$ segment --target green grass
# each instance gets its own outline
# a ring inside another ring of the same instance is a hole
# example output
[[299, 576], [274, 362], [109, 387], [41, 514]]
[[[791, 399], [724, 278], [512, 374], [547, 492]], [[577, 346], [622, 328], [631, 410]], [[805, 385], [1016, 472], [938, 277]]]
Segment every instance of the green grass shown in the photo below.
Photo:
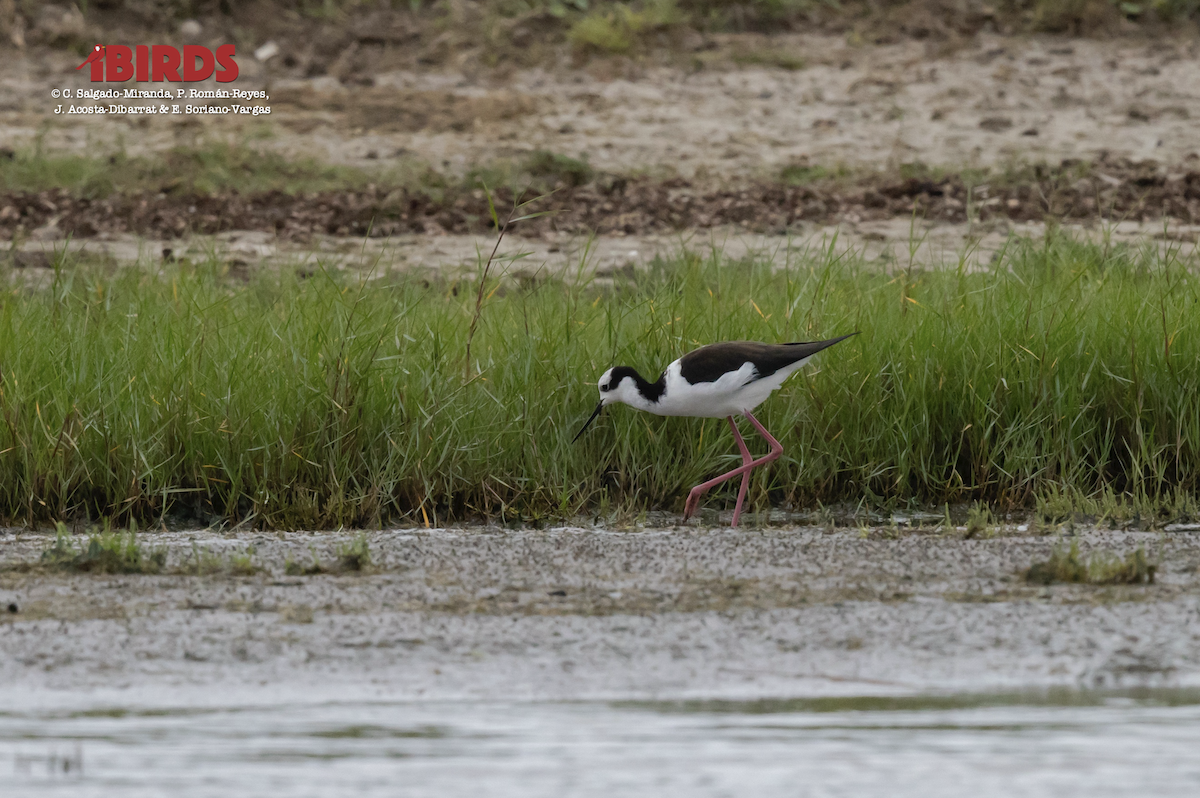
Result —
[[794, 186], [808, 185], [822, 181], [844, 180], [853, 178], [850, 170], [841, 166], [832, 169], [818, 165], [810, 165], [806, 162], [789, 164], [781, 168], [777, 174], [777, 180], [785, 185]]
[[368, 569], [372, 564], [372, 558], [366, 536], [360, 533], [350, 541], [337, 544], [335, 551], [335, 559], [332, 567], [327, 567], [321, 560], [315, 549], [310, 547], [310, 561], [306, 564], [295, 560], [290, 557], [286, 558], [284, 568], [285, 574], [295, 576], [334, 573], [360, 572]]
[[1040, 493], [1036, 501], [1036, 520], [1052, 525], [1050, 529], [1064, 523], [1069, 526], [1079, 523], [1116, 528], [1138, 528], [1158, 518], [1169, 519], [1181, 519], [1200, 518], [1200, 502], [1195, 494], [1177, 490], [1172, 494], [1151, 496], [1143, 492], [1119, 493], [1110, 488], [1090, 494], [1083, 494], [1068, 487], [1054, 486]]
[[1035, 563], [1025, 572], [1026, 580], [1031, 583], [1048, 585], [1054, 583], [1121, 584], [1154, 584], [1158, 564], [1148, 562], [1144, 550], [1140, 547], [1123, 558], [1107, 551], [1098, 551], [1085, 558], [1080, 554], [1077, 540], [1072, 540], [1070, 547], [1055, 544], [1049, 560]]
[[193, 542], [190, 552], [173, 566], [171, 572], [180, 575], [206, 576], [220, 574], [238, 576], [251, 576], [262, 570], [254, 561], [254, 548], [251, 546], [239, 551], [233, 551], [226, 554], [217, 553], [206, 547], [202, 547]]
[[101, 530], [93, 530], [85, 543], [76, 540], [62, 523], [58, 523], [55, 541], [43, 551], [40, 560], [40, 565], [56, 570], [108, 574], [134, 574], [159, 573], [166, 564], [166, 551], [161, 549], [146, 553], [137, 541], [136, 526], [124, 532], [110, 530], [107, 525]]
[[[238, 576], [251, 576], [262, 570], [254, 561], [254, 551], [252, 547], [222, 555], [194, 544], [190, 553], [168, 570], [168, 556], [166, 548], [144, 549], [138, 539], [136, 523], [125, 530], [113, 530], [106, 518], [101, 528], [92, 528], [85, 541], [82, 536], [72, 535], [65, 525], [58, 521], [55, 538], [42, 552], [37, 563], [14, 563], [5, 568], [22, 571], [42, 569], [80, 573], [115, 574], [155, 574], [166, 573], [201, 576], [220, 574]], [[356, 540], [348, 550], [351, 557], [362, 553]], [[369, 551], [364, 562], [369, 565]], [[351, 570], [362, 570], [361, 564]]]
[[576, 21], [568, 31], [567, 38], [578, 48], [606, 53], [627, 53], [647, 34], [681, 24], [686, 20], [673, 0], [646, 0], [638, 3], [602, 3]]
[[290, 159], [249, 141], [237, 144], [211, 143], [199, 148], [180, 148], [133, 158], [118, 152], [101, 156], [57, 152], [48, 153], [35, 146], [15, 153], [12, 158], [0, 158], [0, 191], [34, 192], [49, 189], [63, 189], [77, 196], [99, 200], [118, 194], [155, 193], [212, 196], [233, 191], [246, 195], [280, 192], [291, 194], [332, 191], [357, 191], [373, 185], [377, 189], [404, 189], [418, 191], [443, 200], [480, 189], [481, 184], [494, 189], [501, 186], [536, 196], [562, 186], [581, 186], [598, 176], [585, 160], [539, 149], [516, 158], [497, 158], [460, 176], [442, 174], [419, 162], [408, 162], [371, 174], [356, 168], [326, 164], [312, 159]]
[[734, 52], [731, 56], [731, 60], [740, 66], [761, 66], [776, 67], [790, 71], [798, 71], [807, 67], [804, 58], [788, 51], [776, 48], [763, 48], [761, 49], [750, 49]]
[[214, 194], [235, 189], [246, 194], [280, 191], [288, 193], [360, 188], [372, 182], [372, 176], [353, 168], [323, 164], [313, 159], [292, 160], [266, 149], [242, 144], [211, 143], [199, 148], [180, 148], [145, 157], [130, 157], [118, 152], [102, 157], [64, 153], [46, 153], [39, 148], [15, 153], [12, 159], [0, 158], [0, 191], [36, 191], [52, 188], [62, 188], [80, 196], [99, 199], [118, 193], [147, 192]]
[[[1194, 268], [1158, 251], [1089, 245], [1054, 236], [1044, 242], [1013, 242], [985, 274], [956, 270], [884, 274], [852, 257], [816, 251], [794, 256], [785, 268], [692, 252], [656, 262], [648, 273], [613, 285], [555, 279], [488, 282], [470, 364], [463, 359], [476, 299], [476, 280], [393, 274], [366, 283], [325, 270], [306, 280], [291, 271], [259, 273], [246, 286], [225, 277], [220, 262], [115, 273], [63, 266], [45, 289], [14, 289], [0, 297], [0, 515], [29, 522], [76, 517], [153, 520], [170, 513], [288, 528], [358, 527], [396, 520], [434, 524], [476, 517], [529, 521], [679, 508], [690, 486], [740, 461], [722, 420], [663, 419], [620, 406], [610, 408], [575, 446], [570, 440], [597, 400], [596, 379], [613, 363], [635, 366], [652, 378], [671, 360], [700, 344], [727, 339], [808, 340], [859, 330], [863, 333], [824, 354], [761, 407], [758, 416], [786, 446], [783, 458], [755, 474], [750, 505], [978, 501], [1032, 509], [1044, 496], [1118, 496], [1166, 511], [1193, 508], [1200, 485], [1200, 284]], [[720, 508], [729, 491], [711, 494], [705, 505]]]
[[980, 501], [969, 508], [964, 538], [969, 539], [992, 537], [992, 527], [995, 520], [989, 508]]
[[285, 559], [284, 570], [285, 574], [292, 576], [324, 574], [329, 570], [322, 563], [314, 548], [310, 548], [311, 561], [307, 564], [296, 561], [289, 556]]
[[360, 534], [351, 541], [338, 546], [336, 551], [338, 569], [344, 571], [361, 571], [370, 566], [372, 559], [366, 537]]

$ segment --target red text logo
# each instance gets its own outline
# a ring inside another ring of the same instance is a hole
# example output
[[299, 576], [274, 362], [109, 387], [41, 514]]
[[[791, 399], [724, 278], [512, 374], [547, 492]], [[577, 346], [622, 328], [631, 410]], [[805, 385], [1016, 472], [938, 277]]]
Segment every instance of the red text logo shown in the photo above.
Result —
[[185, 45], [181, 50], [169, 45], [102, 45], [96, 44], [88, 58], [76, 70], [90, 65], [90, 82], [122, 82], [134, 79], [138, 82], [187, 82], [204, 81], [215, 74], [218, 83], [232, 82], [238, 75], [238, 66], [234, 60], [235, 44], [223, 44], [214, 52], [201, 45]]

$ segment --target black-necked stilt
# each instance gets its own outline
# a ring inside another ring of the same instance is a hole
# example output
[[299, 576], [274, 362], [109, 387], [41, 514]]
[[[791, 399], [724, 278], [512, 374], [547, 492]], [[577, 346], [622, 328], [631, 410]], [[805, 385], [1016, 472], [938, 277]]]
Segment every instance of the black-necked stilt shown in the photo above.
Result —
[[[657, 415], [714, 418], [727, 417], [743, 460], [742, 466], [692, 488], [685, 505], [685, 521], [694, 513], [702, 494], [711, 488], [738, 475], [743, 475], [731, 525], [737, 526], [752, 469], [780, 457], [783, 447], [751, 413], [754, 409], [815, 354], [856, 334], [852, 334], [822, 341], [773, 344], [744, 341], [711, 344], [692, 351], [670, 364], [654, 382], [648, 381], [632, 368], [624, 366], [609, 368], [599, 380], [600, 402], [574, 440], [578, 439], [606, 405], [620, 402]], [[757, 460], [752, 458], [734, 420], [738, 414], [745, 416], [770, 445], [770, 452]]]

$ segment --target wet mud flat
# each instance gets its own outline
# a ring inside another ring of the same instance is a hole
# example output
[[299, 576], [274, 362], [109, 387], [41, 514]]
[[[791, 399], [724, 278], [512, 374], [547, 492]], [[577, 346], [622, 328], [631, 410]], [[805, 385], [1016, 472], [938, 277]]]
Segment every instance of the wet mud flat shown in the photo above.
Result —
[[[1106, 551], [1122, 557], [1140, 547], [1158, 567], [1153, 585], [1030, 584], [1023, 574], [1064, 542], [1007, 528], [989, 539], [963, 540], [961, 532], [797, 528], [737, 530], [671, 528], [624, 531], [572, 528], [510, 531], [493, 528], [368, 532], [370, 565], [360, 570], [303, 574], [313, 561], [329, 565], [354, 537], [348, 534], [144, 532], [139, 539], [146, 550], [165, 550], [170, 573], [151, 575], [66, 574], [15, 565], [36, 561], [51, 539], [44, 534], [10, 534], [3, 539], [0, 588], [0, 681], [3, 693], [165, 695], [176, 689], [218, 687], [224, 701], [284, 691], [336, 698], [539, 700], [737, 698], [1075, 688], [1184, 687], [1200, 685], [1200, 534], [1195, 530], [1078, 532], [1080, 553]], [[250, 554], [256, 574], [181, 574], [198, 551], [215, 558]]]

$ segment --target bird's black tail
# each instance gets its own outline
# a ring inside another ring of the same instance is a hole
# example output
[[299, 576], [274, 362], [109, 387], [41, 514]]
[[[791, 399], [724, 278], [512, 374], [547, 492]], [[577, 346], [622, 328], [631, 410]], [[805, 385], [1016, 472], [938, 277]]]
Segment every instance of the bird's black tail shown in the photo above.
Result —
[[849, 338], [859, 334], [859, 330], [849, 334], [834, 338], [820, 341], [808, 342], [794, 342], [781, 345], [786, 353], [786, 358], [791, 362], [806, 359], [824, 350]]
[[860, 330], [855, 332], [838, 337], [821, 341], [809, 342], [791, 342], [784, 345], [789, 346], [801, 346], [812, 348], [804, 356], [806, 357], [816, 353], [856, 335], [860, 334]]

